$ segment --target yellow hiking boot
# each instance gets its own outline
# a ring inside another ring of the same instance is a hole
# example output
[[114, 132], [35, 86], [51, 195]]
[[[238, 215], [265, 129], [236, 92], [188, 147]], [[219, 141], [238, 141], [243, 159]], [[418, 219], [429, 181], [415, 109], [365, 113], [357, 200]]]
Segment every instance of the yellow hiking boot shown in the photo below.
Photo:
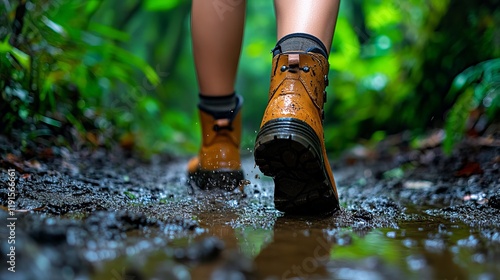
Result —
[[298, 214], [322, 214], [331, 213], [339, 209], [338, 195], [333, 175], [327, 157], [324, 141], [323, 121], [324, 117], [323, 105], [326, 100], [325, 88], [328, 83], [328, 74], [329, 66], [328, 61], [323, 55], [311, 52], [288, 52], [277, 55], [273, 58], [269, 96], [269, 101], [262, 120], [261, 127], [256, 139], [254, 156], [256, 163], [265, 175], [273, 177], [275, 184], [275, 194], [274, 199], [276, 209], [287, 213]]
[[241, 113], [242, 99], [239, 95], [236, 107], [228, 118], [215, 119], [211, 114], [200, 109], [199, 113], [200, 115], [202, 134], [202, 144], [198, 155], [190, 160], [187, 166], [188, 172], [188, 180], [203, 189], [220, 188], [230, 190], [236, 188], [244, 177], [241, 167], [240, 152], [241, 130]]

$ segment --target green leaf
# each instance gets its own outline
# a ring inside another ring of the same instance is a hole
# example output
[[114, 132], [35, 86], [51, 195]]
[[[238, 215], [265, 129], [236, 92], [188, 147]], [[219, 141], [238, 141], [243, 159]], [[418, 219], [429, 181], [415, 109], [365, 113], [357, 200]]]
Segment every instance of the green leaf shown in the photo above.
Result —
[[125, 50], [114, 45], [110, 45], [111, 51], [123, 61], [128, 63], [138, 68], [143, 72], [150, 83], [154, 86], [158, 85], [160, 83], [160, 79], [158, 75], [153, 68], [140, 58], [129, 52]]
[[44, 16], [42, 19], [42, 21], [45, 25], [58, 34], [64, 37], [68, 36], [67, 35], [67, 33], [65, 29], [60, 25], [56, 23]]
[[469, 87], [464, 93], [460, 95], [457, 101], [452, 108], [446, 120], [445, 127], [446, 136], [443, 145], [443, 149], [446, 154], [451, 154], [453, 148], [457, 141], [461, 139], [463, 136], [467, 119], [470, 111], [474, 93], [474, 88]]
[[9, 53], [16, 58], [16, 59], [24, 68], [28, 70], [30, 69], [31, 61], [29, 55], [28, 55], [22, 51], [10, 45], [9, 40], [10, 36], [7, 36], [4, 41], [0, 43], [0, 53]]
[[31, 63], [31, 59], [30, 56], [18, 49], [14, 47], [12, 47], [12, 49], [10, 52], [25, 69], [30, 70]]
[[12, 46], [9, 44], [10, 34], [5, 38], [6, 39], [2, 42], [0, 42], [0, 53], [4, 53], [9, 52], [12, 50]]
[[132, 193], [128, 191], [125, 191], [124, 193], [128, 198], [132, 200], [137, 198], [136, 195], [135, 195]]
[[488, 115], [493, 116], [499, 108], [495, 105], [498, 99], [498, 92], [500, 88], [500, 59], [491, 59], [468, 68], [458, 75], [454, 80], [451, 88], [446, 97], [451, 98], [459, 94], [457, 100], [451, 109], [446, 119], [445, 126], [446, 137], [443, 144], [444, 153], [450, 154], [456, 142], [462, 138], [465, 131], [467, 119], [471, 110], [481, 104], [488, 105]]
[[127, 33], [111, 27], [106, 25], [93, 22], [92, 21], [89, 25], [89, 30], [104, 36], [110, 39], [126, 42], [130, 39], [130, 35]]
[[61, 127], [62, 123], [60, 121], [41, 115], [36, 115], [36, 119], [45, 123], [49, 125], [57, 127]]
[[100, 2], [102, 1], [96, 0], [89, 0], [88, 2], [87, 0], [87, 4], [85, 8], [85, 12], [88, 14], [92, 14], [96, 9], [98, 9], [101, 3]]
[[76, 128], [79, 133], [83, 134], [87, 131], [86, 130], [82, 123], [74, 116], [70, 113], [66, 113], [66, 119]]
[[183, 0], [147, 0], [142, 3], [144, 3], [144, 7], [146, 10], [153, 11], [163, 11], [170, 10], [177, 7], [181, 2], [182, 4]]

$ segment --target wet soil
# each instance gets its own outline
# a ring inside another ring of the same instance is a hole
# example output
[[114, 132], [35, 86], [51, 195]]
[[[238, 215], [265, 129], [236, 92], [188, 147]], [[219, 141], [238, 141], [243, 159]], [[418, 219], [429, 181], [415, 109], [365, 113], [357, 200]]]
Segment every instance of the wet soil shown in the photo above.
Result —
[[[185, 166], [187, 158], [157, 157], [146, 163], [119, 151], [91, 151], [69, 152], [66, 148], [34, 149], [32, 153], [21, 153], [4, 139], [0, 137], [0, 205], [0, 220], [7, 225], [9, 217], [15, 217], [15, 274], [7, 270], [6, 256], [11, 250], [8, 238], [11, 233], [5, 225], [0, 228], [0, 245], [2, 257], [1, 279], [500, 279], [500, 149], [497, 144], [463, 142], [450, 157], [443, 155], [439, 147], [419, 149], [367, 157], [354, 153], [332, 161], [342, 207], [337, 213], [323, 217], [307, 217], [287, 216], [273, 208], [273, 180], [264, 176], [255, 168], [251, 151], [244, 154], [244, 168], [247, 184], [230, 192], [219, 190], [201, 190], [186, 183]], [[9, 216], [8, 201], [8, 169], [16, 169], [16, 195], [14, 216]]]

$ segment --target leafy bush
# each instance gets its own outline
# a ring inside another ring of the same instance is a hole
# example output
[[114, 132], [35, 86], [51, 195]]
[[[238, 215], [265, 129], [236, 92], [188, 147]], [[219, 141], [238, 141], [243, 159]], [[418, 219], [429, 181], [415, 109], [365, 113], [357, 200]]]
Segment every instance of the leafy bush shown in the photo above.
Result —
[[[444, 149], [447, 153], [451, 153], [454, 145], [465, 133], [468, 120], [475, 121], [483, 121], [495, 120], [500, 112], [500, 59], [492, 59], [468, 68], [454, 79], [452, 87], [447, 96], [448, 99], [457, 99], [448, 115], [445, 126], [446, 136], [444, 144]], [[481, 115], [484, 111], [487, 120], [480, 118], [484, 116], [476, 116], [474, 120], [470, 119], [472, 110], [477, 110]], [[469, 126], [473, 126], [472, 122]]]
[[[121, 31], [91, 21], [92, 15], [98, 10], [100, 1], [17, 1], [5, 6], [1, 13], [7, 15], [0, 30], [0, 86], [2, 90], [1, 101], [1, 133], [18, 132], [24, 141], [33, 140], [41, 141], [40, 136], [63, 135], [62, 140], [81, 140], [96, 145], [109, 144], [108, 139], [116, 138], [117, 132], [109, 129], [117, 123], [119, 128], [126, 128], [132, 119], [120, 107], [123, 103], [115, 93], [121, 90], [129, 91], [129, 98], [143, 89], [134, 77], [135, 73], [141, 71], [152, 85], [158, 84], [159, 78], [155, 71], [141, 59], [118, 45], [119, 42], [130, 40], [129, 35]], [[120, 114], [116, 114], [116, 110], [121, 110]]]

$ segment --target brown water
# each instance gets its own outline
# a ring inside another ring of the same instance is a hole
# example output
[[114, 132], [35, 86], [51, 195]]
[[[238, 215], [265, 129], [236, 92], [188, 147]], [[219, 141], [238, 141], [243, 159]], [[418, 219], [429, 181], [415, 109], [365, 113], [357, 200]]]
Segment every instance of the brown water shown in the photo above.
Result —
[[[153, 233], [145, 239], [143, 234], [131, 235], [139, 240], [149, 241], [150, 247], [137, 254], [106, 262], [95, 275], [95, 279], [128, 279], [124, 276], [161, 279], [452, 279], [500, 279], [500, 235], [497, 225], [491, 223], [498, 210], [475, 204], [456, 208], [449, 208], [448, 200], [453, 204], [462, 204], [444, 190], [430, 191], [395, 189], [388, 188], [387, 184], [367, 183], [357, 177], [367, 172], [356, 170], [336, 173], [343, 205], [342, 210], [330, 217], [287, 217], [272, 208], [272, 179], [260, 176], [249, 159], [244, 166], [252, 182], [245, 191], [244, 197], [237, 193], [219, 196], [200, 196], [183, 204], [183, 198], [170, 205], [183, 205], [184, 209], [198, 209], [190, 212], [189, 216], [200, 224], [198, 230], [188, 234], [172, 235], [166, 239], [164, 233]], [[209, 242], [215, 236], [222, 247], [214, 246]], [[155, 245], [151, 240], [159, 237], [166, 242]], [[406, 200], [400, 203], [395, 200], [409, 196], [416, 203]], [[182, 251], [185, 257], [179, 257], [173, 247]], [[479, 226], [471, 227], [461, 221], [465, 221]], [[441, 205], [423, 202], [446, 202]], [[190, 254], [194, 257], [186, 258]]]
[[[164, 275], [158, 272], [154, 274], [157, 279], [406, 279], [498, 279], [500, 272], [499, 264], [500, 244], [488, 244], [478, 229], [473, 229], [459, 222], [455, 222], [433, 217], [422, 219], [417, 218], [426, 214], [421, 210], [413, 209], [407, 213], [412, 221], [401, 222], [397, 228], [384, 228], [361, 230], [335, 227], [329, 219], [288, 217], [278, 216], [270, 224], [267, 216], [261, 220], [266, 220], [267, 226], [235, 226], [236, 213], [201, 213], [198, 218], [203, 232], [198, 234], [170, 240], [166, 246], [177, 248], [185, 248], [214, 236], [223, 242], [224, 248], [217, 256], [207, 261], [175, 261], [171, 254], [165, 252], [165, 248], [153, 249], [136, 269], [147, 278], [154, 276], [150, 273], [165, 265]], [[97, 275], [96, 279], [119, 279], [114, 268], [130, 266], [130, 261], [120, 258], [109, 263], [101, 274]], [[123, 276], [133, 277], [133, 273], [123, 272], [120, 277], [127, 278]], [[132, 259], [141, 258], [140, 254]], [[253, 217], [254, 222], [260, 217]]]
[[[234, 250], [254, 261], [255, 275], [258, 279], [272, 278], [281, 279], [310, 278], [327, 279], [385, 279], [404, 278], [465, 279], [474, 278], [499, 276], [499, 263], [494, 260], [488, 260], [487, 252], [474, 248], [479, 242], [478, 234], [463, 224], [446, 221], [422, 222], [403, 222], [398, 229], [385, 228], [356, 232], [347, 228], [323, 228], [321, 221], [305, 219], [278, 218], [272, 229], [256, 229], [249, 227], [234, 229], [228, 225], [219, 225], [209, 226], [206, 235], [215, 235], [225, 242], [227, 250]], [[194, 268], [191, 275], [195, 279], [202, 279], [212, 267], [208, 265]], [[493, 272], [489, 276], [486, 272]]]

